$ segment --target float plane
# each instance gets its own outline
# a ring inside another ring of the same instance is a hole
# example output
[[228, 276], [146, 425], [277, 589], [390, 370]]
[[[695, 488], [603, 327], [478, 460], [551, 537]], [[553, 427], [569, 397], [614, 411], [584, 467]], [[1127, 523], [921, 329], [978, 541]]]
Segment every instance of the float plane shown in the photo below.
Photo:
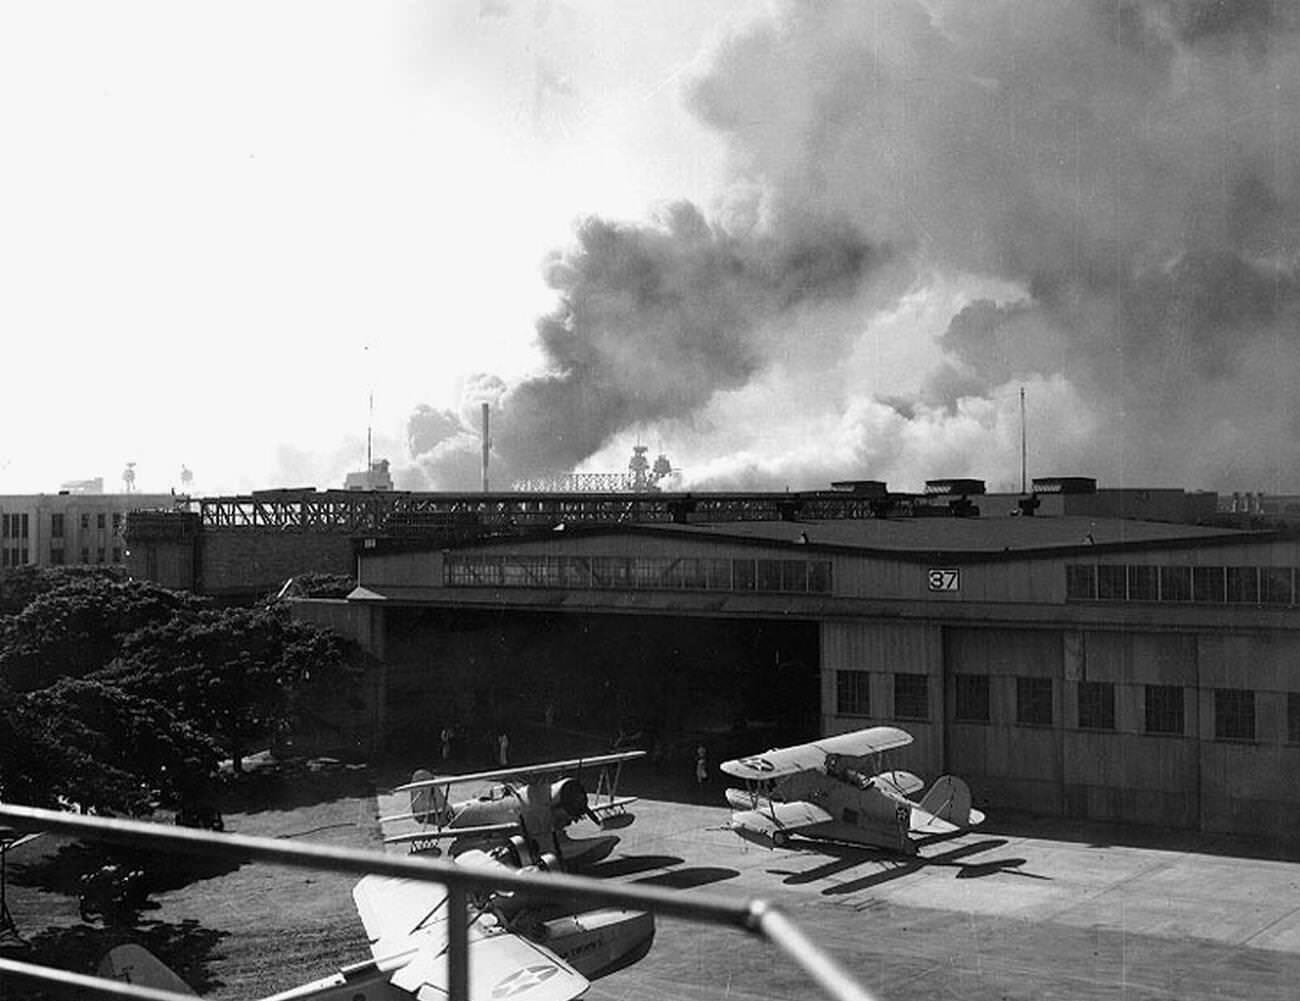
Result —
[[[564, 828], [586, 817], [603, 829], [615, 817], [625, 816], [635, 797], [619, 797], [616, 792], [622, 763], [644, 757], [647, 752], [636, 750], [465, 774], [436, 776], [422, 769], [415, 772], [411, 781], [393, 791], [410, 793], [410, 812], [380, 818], [381, 825], [412, 820], [421, 825], [421, 830], [386, 836], [385, 844], [410, 844], [412, 853], [436, 849], [439, 841], [451, 841], [447, 852], [454, 856], [468, 849], [496, 845], [517, 834], [530, 841], [553, 849], [568, 869], [578, 869], [602, 860], [612, 851], [618, 839], [610, 834], [589, 838], [569, 838]], [[474, 798], [453, 803], [451, 796], [452, 786], [487, 782], [488, 787]], [[590, 794], [578, 776], [583, 770], [599, 770], [595, 788]]]
[[722, 763], [722, 772], [746, 780], [748, 789], [727, 788], [726, 797], [733, 810], [730, 828], [743, 838], [768, 847], [788, 847], [792, 834], [809, 839], [851, 843], [916, 856], [918, 839], [957, 832], [983, 822], [983, 813], [972, 808], [969, 787], [959, 777], [942, 775], [918, 802], [910, 798], [925, 787], [917, 776], [904, 770], [882, 770], [883, 753], [912, 743], [911, 735], [896, 727], [880, 726], [829, 737]]
[[[527, 992], [531, 1001], [569, 1001], [586, 993], [591, 981], [635, 962], [647, 954], [656, 932], [652, 913], [612, 908], [570, 913], [547, 906], [543, 898], [520, 893], [492, 892], [471, 899], [468, 917], [469, 1001], [489, 1001]], [[354, 886], [353, 897], [368, 937], [373, 958], [341, 969], [332, 975], [271, 996], [263, 1001], [353, 1001], [358, 998], [447, 998], [449, 989], [446, 956], [449, 945], [450, 900], [446, 887], [436, 883], [367, 874]], [[194, 994], [163, 962], [139, 945], [125, 944], [112, 949], [99, 965], [98, 976], [185, 994]], [[490, 849], [468, 849], [456, 857], [457, 864], [538, 872], [560, 867], [554, 855], [537, 854], [524, 838], [516, 836]]]

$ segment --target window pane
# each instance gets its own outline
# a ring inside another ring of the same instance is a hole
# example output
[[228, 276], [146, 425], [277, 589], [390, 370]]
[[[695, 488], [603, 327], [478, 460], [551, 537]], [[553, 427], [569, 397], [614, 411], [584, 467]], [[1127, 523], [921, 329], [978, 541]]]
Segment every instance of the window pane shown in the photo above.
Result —
[[1287, 695], [1287, 742], [1291, 744], [1300, 744], [1300, 693], [1290, 691]]
[[1017, 722], [1022, 724], [1039, 725], [1051, 725], [1053, 721], [1052, 698], [1052, 679], [1035, 677], [1017, 677]]
[[594, 587], [603, 589], [618, 588], [626, 588], [628, 584], [629, 562], [626, 558], [614, 557], [594, 557], [590, 559]]
[[807, 589], [807, 564], [801, 560], [783, 560], [781, 564], [781, 589], [787, 592], [804, 593]]
[[837, 712], [842, 715], [870, 715], [869, 681], [870, 676], [869, 672], [840, 670], [836, 672], [837, 690]]
[[1292, 601], [1292, 570], [1288, 567], [1261, 567], [1260, 571], [1261, 601], [1266, 604], [1283, 605], [1290, 605]]
[[1180, 686], [1146, 685], [1145, 700], [1146, 732], [1151, 733], [1159, 733], [1180, 735], [1184, 732], [1183, 717], [1183, 690]]
[[808, 566], [808, 589], [809, 593], [827, 594], [831, 593], [831, 563], [827, 561], [813, 561]]
[[1131, 565], [1127, 567], [1128, 575], [1128, 601], [1155, 601], [1158, 597], [1158, 568], [1154, 566], [1140, 565]]
[[896, 673], [894, 677], [894, 717], [900, 719], [924, 720], [929, 718], [928, 685], [928, 676], [924, 674], [908, 673]]
[[978, 722], [990, 722], [989, 705], [989, 677], [984, 675], [970, 675], [956, 674], [954, 678], [955, 687], [954, 692], [955, 696], [954, 717], [957, 721]]
[[673, 586], [674, 567], [671, 561], [657, 558], [637, 557], [630, 560], [630, 572], [632, 585], [639, 589], [661, 589]]
[[1242, 603], [1257, 604], [1259, 600], [1259, 585], [1257, 567], [1226, 567], [1226, 576], [1227, 601], [1231, 603]]
[[1081, 565], [1075, 564], [1066, 566], [1067, 598], [1073, 600], [1092, 600], [1096, 598], [1096, 567], [1092, 565]]
[[710, 590], [729, 590], [731, 586], [731, 578], [732, 564], [730, 560], [716, 559], [699, 559], [699, 563], [704, 587]]
[[1094, 682], [1082, 681], [1078, 687], [1078, 727], [1083, 729], [1113, 730], [1115, 726], [1115, 711], [1114, 684], [1109, 682]]
[[1160, 577], [1161, 601], [1191, 601], [1191, 568], [1183, 566], [1166, 566], [1160, 568]]
[[1126, 567], [1122, 565], [1102, 565], [1097, 567], [1098, 599], [1103, 600], [1124, 600], [1126, 596]]
[[775, 560], [757, 560], [757, 572], [758, 590], [774, 592], [781, 590], [781, 561]]
[[756, 589], [756, 573], [754, 560], [738, 559], [733, 561], [734, 581], [734, 588], [738, 591], [751, 591]]
[[1255, 735], [1254, 691], [1249, 690], [1226, 689], [1215, 689], [1215, 738], [1254, 741]]
[[560, 568], [561, 580], [562, 585], [569, 588], [590, 588], [594, 587], [592, 572], [589, 559], [582, 557], [570, 557], [563, 561]]
[[1193, 599], [1198, 602], [1207, 603], [1222, 603], [1225, 599], [1225, 576], [1223, 567], [1199, 567], [1193, 567]]

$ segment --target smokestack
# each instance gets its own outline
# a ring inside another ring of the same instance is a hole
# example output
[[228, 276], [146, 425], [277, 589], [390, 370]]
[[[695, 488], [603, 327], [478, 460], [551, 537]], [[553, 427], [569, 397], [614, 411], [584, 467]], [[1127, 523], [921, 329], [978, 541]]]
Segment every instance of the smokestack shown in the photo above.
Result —
[[490, 404], [484, 401], [481, 405], [482, 427], [482, 489], [484, 493], [489, 492], [489, 463], [490, 441]]

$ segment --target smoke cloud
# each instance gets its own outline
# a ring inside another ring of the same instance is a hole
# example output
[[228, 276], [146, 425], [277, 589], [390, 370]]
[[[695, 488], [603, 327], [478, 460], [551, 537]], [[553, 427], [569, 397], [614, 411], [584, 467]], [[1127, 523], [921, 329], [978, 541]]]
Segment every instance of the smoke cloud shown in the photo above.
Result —
[[[548, 272], [562, 305], [537, 325], [550, 370], [501, 394], [494, 451], [515, 476], [626, 456], [629, 430], [664, 443], [692, 486], [817, 487], [834, 478], [869, 477], [914, 490], [925, 478], [974, 474], [1002, 486], [1018, 482], [1019, 386], [1029, 398], [1032, 475], [1084, 474], [1114, 485], [1290, 490], [1300, 457], [1300, 419], [1293, 389], [1300, 374], [1300, 157], [1300, 16], [1292, 5], [1256, 0], [1003, 0], [849, 0], [785, 6], [724, 42], [685, 95], [691, 111], [727, 141], [738, 191], [757, 192], [749, 225], [715, 221], [693, 206], [678, 205], [644, 227], [589, 218]], [[898, 322], [902, 304], [963, 288], [934, 330]]]

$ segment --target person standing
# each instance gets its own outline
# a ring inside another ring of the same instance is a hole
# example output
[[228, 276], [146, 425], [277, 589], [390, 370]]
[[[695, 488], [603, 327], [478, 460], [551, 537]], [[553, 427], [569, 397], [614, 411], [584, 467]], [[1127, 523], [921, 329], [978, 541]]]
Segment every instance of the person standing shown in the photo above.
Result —
[[441, 758], [444, 763], [448, 762], [451, 756], [452, 729], [450, 724], [445, 724], [440, 733], [441, 749]]
[[498, 759], [499, 766], [508, 766], [509, 737], [503, 730], [497, 737]]
[[707, 752], [703, 744], [697, 746], [696, 752], [695, 771], [697, 799], [702, 798], [704, 786], [708, 776], [707, 765]]

